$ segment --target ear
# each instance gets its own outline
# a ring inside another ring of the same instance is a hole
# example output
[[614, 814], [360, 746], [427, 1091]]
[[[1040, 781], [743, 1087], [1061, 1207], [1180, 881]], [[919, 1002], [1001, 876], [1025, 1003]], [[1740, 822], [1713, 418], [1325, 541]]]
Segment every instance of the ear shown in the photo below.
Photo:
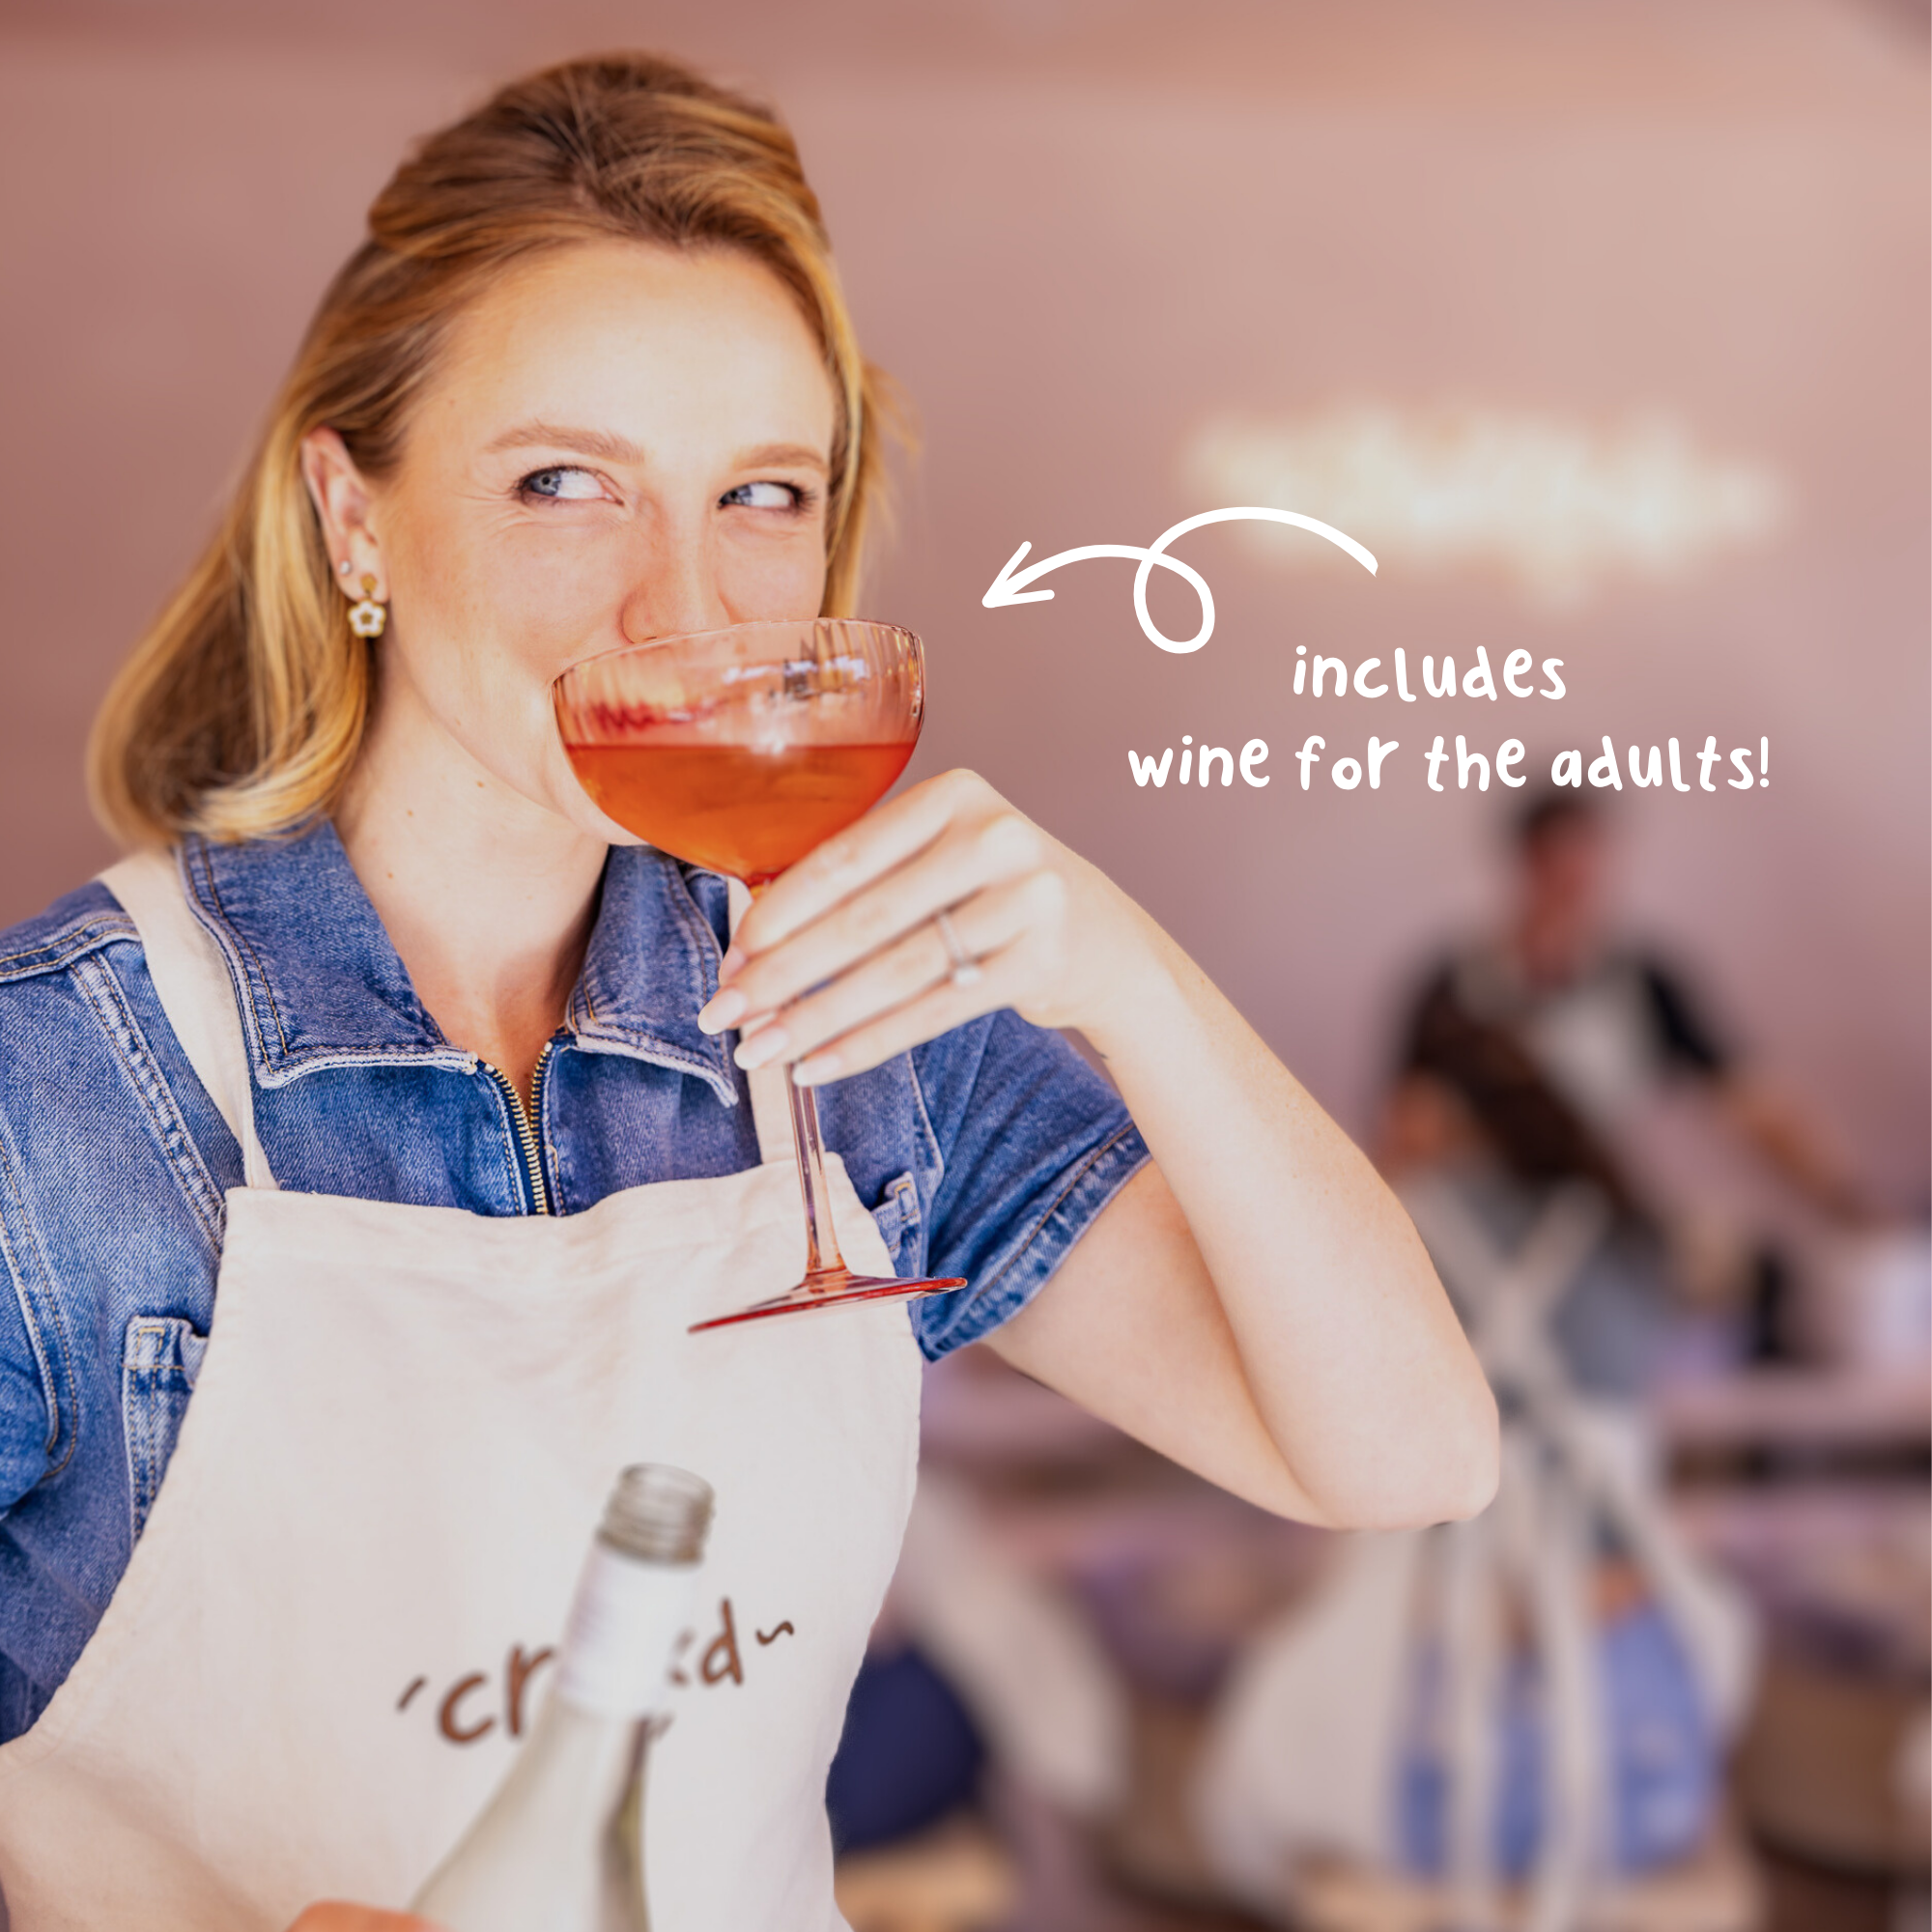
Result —
[[373, 494], [337, 432], [325, 426], [309, 432], [300, 444], [300, 471], [318, 515], [332, 570], [353, 595], [361, 594], [364, 576], [377, 580], [372, 595], [380, 602], [388, 596], [381, 547], [372, 524]]

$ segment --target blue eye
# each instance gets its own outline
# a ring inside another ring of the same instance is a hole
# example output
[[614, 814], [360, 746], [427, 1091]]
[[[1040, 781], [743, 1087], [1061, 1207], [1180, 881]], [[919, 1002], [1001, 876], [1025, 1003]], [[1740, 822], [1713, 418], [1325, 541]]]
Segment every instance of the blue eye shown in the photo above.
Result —
[[721, 499], [722, 504], [766, 509], [796, 510], [804, 507], [808, 499], [805, 492], [795, 486], [768, 481], [760, 481], [742, 485], [724, 495]]
[[521, 493], [554, 500], [589, 500], [603, 494], [598, 481], [589, 471], [575, 467], [557, 467], [538, 470], [525, 477], [518, 486]]

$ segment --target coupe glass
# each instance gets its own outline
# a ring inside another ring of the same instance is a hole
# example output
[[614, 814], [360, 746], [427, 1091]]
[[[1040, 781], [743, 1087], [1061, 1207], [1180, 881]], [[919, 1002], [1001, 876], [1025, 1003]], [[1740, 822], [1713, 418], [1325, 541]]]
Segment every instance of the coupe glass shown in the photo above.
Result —
[[[892, 626], [856, 619], [757, 621], [623, 647], [582, 662], [556, 681], [553, 696], [563, 743], [580, 783], [609, 817], [673, 857], [741, 880], [755, 896], [780, 873], [862, 815], [897, 780], [917, 743], [923, 707], [923, 647], [917, 636]], [[781, 1315], [887, 1298], [911, 1298], [961, 1288], [964, 1280], [856, 1276], [843, 1263], [831, 1217], [814, 1092], [786, 1080], [808, 1236], [805, 1277], [785, 1293], [694, 1326], [694, 1332]]]

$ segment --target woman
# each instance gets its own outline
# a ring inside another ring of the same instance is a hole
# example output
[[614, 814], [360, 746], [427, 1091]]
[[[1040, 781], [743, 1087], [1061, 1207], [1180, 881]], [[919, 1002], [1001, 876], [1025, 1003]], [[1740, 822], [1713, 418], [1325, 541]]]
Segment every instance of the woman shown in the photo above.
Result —
[[[374, 204], [369, 238], [327, 294], [222, 532], [110, 693], [92, 754], [102, 813], [139, 856], [11, 935], [0, 960], [0, 1228], [15, 1294], [0, 1310], [0, 1538], [11, 1584], [0, 1617], [0, 1867], [15, 1925], [275, 1926], [316, 1895], [404, 1900], [500, 1775], [610, 1472], [639, 1454], [690, 1463], [719, 1488], [706, 1618], [678, 1671], [690, 1685], [652, 1777], [650, 1878], [667, 1924], [815, 1926], [832, 1918], [822, 1777], [911, 1491], [920, 1358], [984, 1337], [1009, 1360], [1259, 1505], [1320, 1523], [1419, 1523], [1481, 1508], [1493, 1481], [1492, 1405], [1411, 1229], [1372, 1171], [1170, 939], [1105, 879], [961, 771], [910, 789], [781, 879], [731, 937], [723, 883], [628, 842], [575, 785], [551, 721], [549, 687], [573, 662], [629, 640], [850, 607], [878, 465], [879, 414], [790, 139], [769, 115], [664, 61], [617, 56], [539, 73], [423, 145]], [[686, 1321], [795, 1277], [798, 1212], [772, 1092], [783, 1065], [819, 1083], [848, 1260], [970, 1280], [951, 1298], [694, 1338]], [[1045, 1031], [1071, 1025], [1108, 1057], [1119, 1098]], [[960, 986], [940, 913], [983, 972]]]

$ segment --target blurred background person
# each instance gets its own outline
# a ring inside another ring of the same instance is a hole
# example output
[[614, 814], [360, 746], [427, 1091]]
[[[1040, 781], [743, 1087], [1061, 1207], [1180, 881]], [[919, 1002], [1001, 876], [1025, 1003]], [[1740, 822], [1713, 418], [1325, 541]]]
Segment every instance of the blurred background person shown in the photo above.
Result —
[[1425, 975], [1403, 1027], [1384, 1131], [1384, 1163], [1396, 1170], [1461, 1161], [1466, 1187], [1484, 1187], [1469, 1167], [1479, 1147], [1488, 1158], [1488, 1213], [1520, 1224], [1532, 1199], [1551, 1186], [1580, 1180], [1595, 1184], [1617, 1212], [1616, 1234], [1583, 1271], [1554, 1318], [1571, 1371], [1585, 1389], [1634, 1398], [1674, 1358], [1680, 1370], [1787, 1352], [1782, 1292], [1789, 1271], [1776, 1253], [1713, 1217], [1654, 1144], [1662, 1109], [1685, 1089], [1694, 1090], [1711, 1125], [1747, 1149], [1807, 1207], [1832, 1225], [1860, 1226], [1870, 1213], [1840, 1159], [1802, 1106], [1732, 1049], [1680, 969], [1615, 918], [1613, 828], [1588, 795], [1553, 788], [1532, 797], [1514, 825], [1512, 901], [1501, 920], [1449, 950]]

